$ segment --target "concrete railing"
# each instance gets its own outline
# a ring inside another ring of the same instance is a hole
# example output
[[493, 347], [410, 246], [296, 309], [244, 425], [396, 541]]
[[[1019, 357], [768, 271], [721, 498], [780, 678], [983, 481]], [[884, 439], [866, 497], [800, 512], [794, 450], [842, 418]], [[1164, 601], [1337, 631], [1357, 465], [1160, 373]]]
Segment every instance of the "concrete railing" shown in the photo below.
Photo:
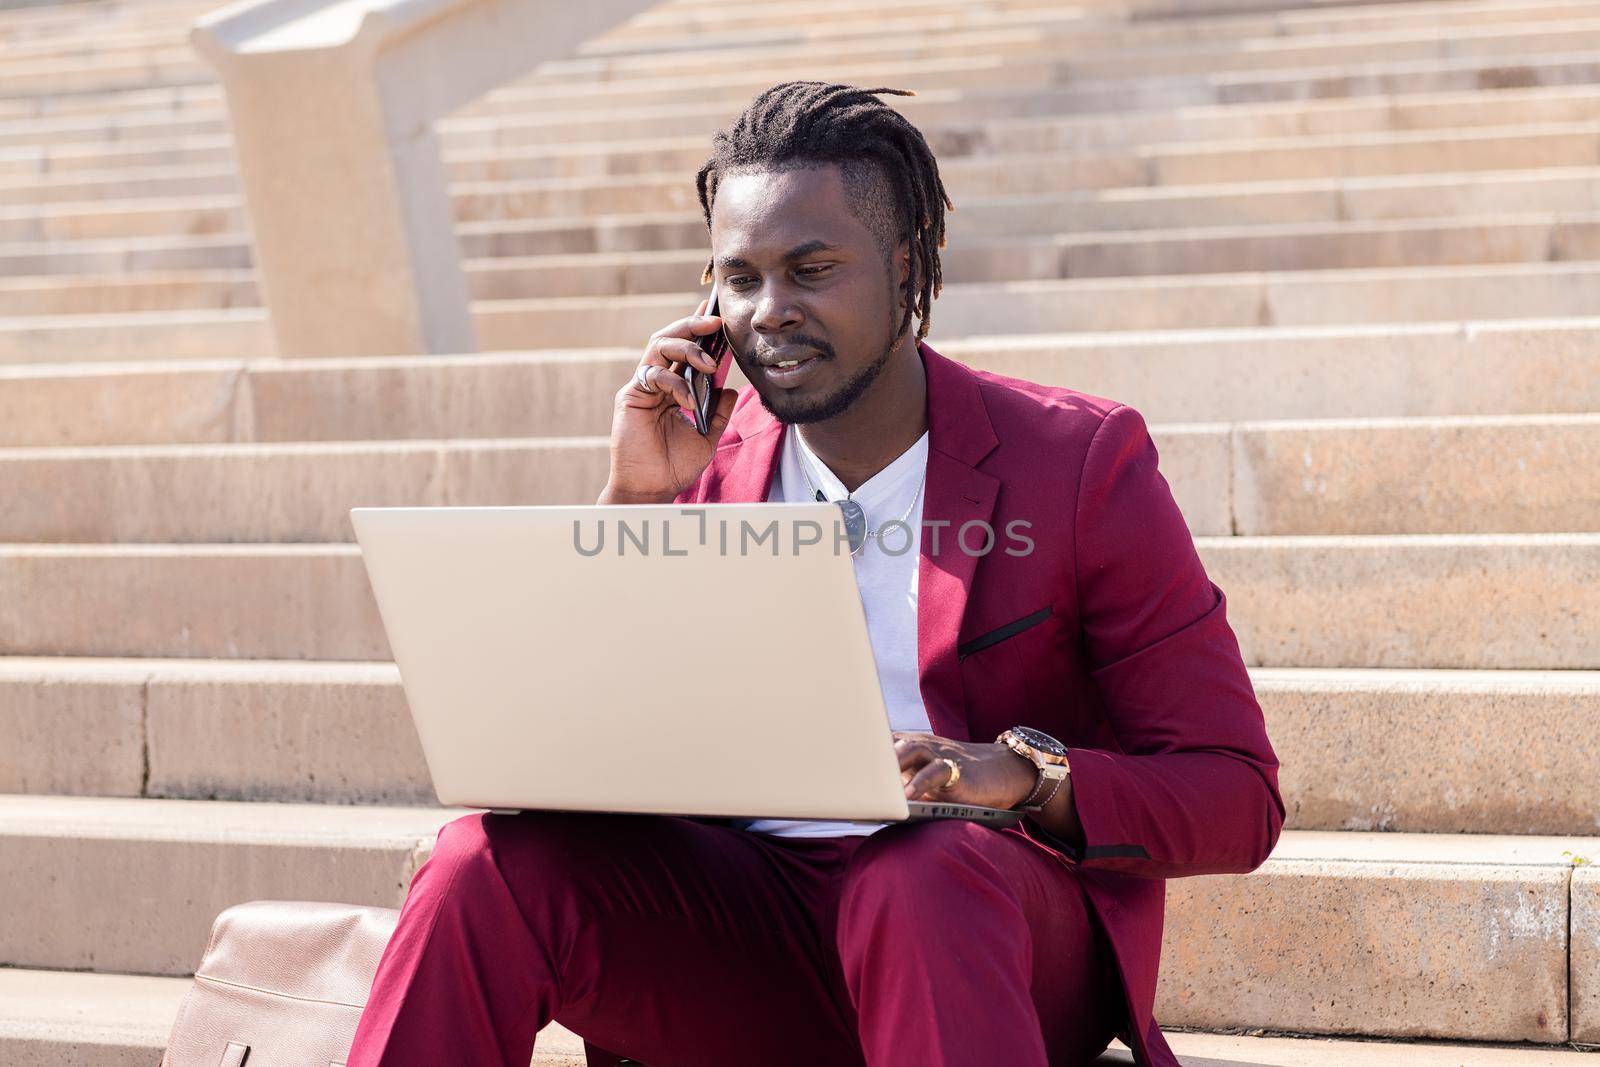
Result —
[[447, 180], [432, 127], [435, 120], [650, 6], [655, 0], [247, 0], [201, 18], [190, 35], [193, 45], [218, 71], [224, 85], [262, 287], [279, 353], [290, 357], [473, 351], [475, 345], [467, 283], [461, 265]]

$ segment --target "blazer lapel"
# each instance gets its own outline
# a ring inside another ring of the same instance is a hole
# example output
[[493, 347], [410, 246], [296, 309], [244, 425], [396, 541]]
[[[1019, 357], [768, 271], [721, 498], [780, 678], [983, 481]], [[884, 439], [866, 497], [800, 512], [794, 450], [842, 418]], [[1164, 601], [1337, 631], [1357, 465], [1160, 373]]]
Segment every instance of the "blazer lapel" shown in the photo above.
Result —
[[[1000, 487], [999, 479], [975, 467], [998, 443], [975, 376], [965, 366], [943, 357], [925, 343], [920, 346], [926, 372], [929, 451], [923, 513], [924, 525], [919, 562], [918, 653], [920, 688], [934, 733], [960, 740], [972, 740], [965, 713], [965, 693], [956, 650], [959, 634], [979, 557], [962, 550], [957, 538], [964, 523], [990, 523]], [[987, 541], [983, 526], [972, 529], [965, 543], [977, 547]], [[938, 540], [937, 555], [932, 552], [935, 536]]]
[[752, 415], [752, 423], [733, 448], [720, 448], [713, 462], [713, 474], [701, 499], [735, 503], [764, 503], [772, 486], [779, 464], [779, 446], [783, 439], [783, 426], [756, 401], [752, 401], [756, 408]]

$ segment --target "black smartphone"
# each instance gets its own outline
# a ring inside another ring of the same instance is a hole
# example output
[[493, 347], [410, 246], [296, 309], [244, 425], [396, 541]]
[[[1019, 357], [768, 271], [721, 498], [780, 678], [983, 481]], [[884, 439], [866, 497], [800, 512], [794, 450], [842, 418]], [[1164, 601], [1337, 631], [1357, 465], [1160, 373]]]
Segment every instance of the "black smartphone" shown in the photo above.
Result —
[[[698, 346], [716, 361], [716, 370], [709, 375], [686, 363], [683, 374], [695, 399], [694, 418], [697, 431], [703, 436], [708, 433], [710, 418], [733, 362], [728, 356], [729, 347], [724, 330], [720, 328], [714, 333], [697, 337]], [[714, 281], [706, 315], [719, 315], [718, 296]]]

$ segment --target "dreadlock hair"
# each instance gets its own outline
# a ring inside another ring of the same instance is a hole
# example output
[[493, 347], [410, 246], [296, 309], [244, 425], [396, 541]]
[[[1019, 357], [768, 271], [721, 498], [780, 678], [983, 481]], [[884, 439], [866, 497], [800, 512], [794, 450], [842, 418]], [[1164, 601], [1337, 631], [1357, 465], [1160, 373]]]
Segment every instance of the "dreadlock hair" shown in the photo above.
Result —
[[[955, 210], [939, 176], [936, 160], [921, 132], [898, 112], [877, 98], [877, 94], [915, 96], [913, 91], [888, 88], [867, 89], [817, 81], [789, 81], [760, 92], [730, 126], [714, 135], [712, 153], [696, 175], [697, 192], [709, 232], [717, 184], [723, 175], [739, 169], [787, 170], [827, 164], [839, 165], [853, 214], [876, 235], [889, 265], [900, 240], [908, 240], [911, 250], [905, 314], [894, 336], [903, 336], [914, 314], [920, 321], [916, 339], [923, 340], [929, 332], [932, 302], [943, 288], [939, 249], [945, 246], [945, 210]], [[714, 263], [708, 260], [700, 282], [710, 282]]]

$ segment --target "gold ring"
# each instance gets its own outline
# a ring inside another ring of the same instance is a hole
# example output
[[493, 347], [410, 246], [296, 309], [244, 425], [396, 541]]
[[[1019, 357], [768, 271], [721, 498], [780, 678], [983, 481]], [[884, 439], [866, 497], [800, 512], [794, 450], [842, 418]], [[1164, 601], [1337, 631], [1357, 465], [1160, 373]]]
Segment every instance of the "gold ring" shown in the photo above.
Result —
[[950, 771], [950, 776], [945, 784], [939, 787], [940, 791], [948, 790], [955, 786], [959, 780], [961, 775], [960, 766], [952, 759], [948, 757], [942, 757], [940, 761], [947, 765]]

